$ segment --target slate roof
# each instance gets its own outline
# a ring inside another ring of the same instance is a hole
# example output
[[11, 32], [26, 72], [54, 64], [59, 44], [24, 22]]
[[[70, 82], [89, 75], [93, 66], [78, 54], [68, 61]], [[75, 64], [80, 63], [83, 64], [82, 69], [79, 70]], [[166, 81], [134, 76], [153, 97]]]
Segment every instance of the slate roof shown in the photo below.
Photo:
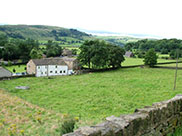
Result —
[[69, 61], [69, 62], [77, 60], [76, 58], [63, 57], [61, 58], [65, 61]]
[[133, 55], [133, 53], [129, 51], [128, 50], [125, 54], [126, 57], [132, 57]]
[[45, 58], [43, 59], [32, 59], [32, 61], [33, 61], [35, 65], [67, 65], [64, 61], [63, 59], [59, 58]]

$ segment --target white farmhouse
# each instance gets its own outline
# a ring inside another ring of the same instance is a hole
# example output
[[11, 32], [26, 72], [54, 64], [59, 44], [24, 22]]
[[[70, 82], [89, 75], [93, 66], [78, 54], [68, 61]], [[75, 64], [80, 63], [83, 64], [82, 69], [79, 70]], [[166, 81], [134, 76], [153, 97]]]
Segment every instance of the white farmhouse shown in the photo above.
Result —
[[64, 60], [63, 58], [47, 58], [43, 59], [34, 59], [30, 60], [27, 64], [27, 73], [30, 74], [35, 74], [36, 77], [46, 76], [50, 76], [65, 75], [69, 75], [73, 73], [74, 71], [74, 67], [70, 67]]

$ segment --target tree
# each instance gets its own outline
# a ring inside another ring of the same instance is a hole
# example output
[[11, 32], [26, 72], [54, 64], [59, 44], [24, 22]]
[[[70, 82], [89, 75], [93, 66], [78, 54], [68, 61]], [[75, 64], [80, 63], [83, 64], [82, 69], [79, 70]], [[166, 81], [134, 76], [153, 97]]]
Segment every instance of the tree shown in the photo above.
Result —
[[6, 34], [0, 33], [0, 46], [4, 46], [7, 42], [8, 44], [8, 38]]
[[30, 53], [31, 60], [32, 59], [38, 59], [42, 58], [43, 53], [42, 52], [42, 51], [35, 48], [33, 48]]
[[[172, 59], [176, 59], [177, 57], [178, 56], [179, 58], [182, 57], [182, 50], [176, 49], [178, 50], [173, 50], [170, 52], [170, 56]], [[178, 55], [177, 54], [178, 51]]]
[[124, 52], [124, 51], [121, 47], [104, 42], [106, 41], [95, 40], [91, 40], [89, 41], [85, 41], [80, 47], [80, 51], [81, 51], [78, 57], [82, 65], [88, 66], [88, 68], [96, 69], [100, 69], [107, 68], [111, 66], [114, 68], [119, 67], [121, 66], [121, 62], [124, 61], [124, 56], [123, 58]]
[[94, 43], [94, 41], [88, 41], [88, 40], [84, 42], [80, 47], [80, 51], [81, 51], [78, 57], [78, 58], [80, 61], [82, 65], [84, 65], [88, 66], [89, 69], [91, 65], [91, 58], [92, 56], [91, 51], [92, 51], [91, 47]]
[[50, 40], [49, 40], [46, 47], [46, 56], [49, 57], [56, 57], [61, 55], [62, 53], [62, 47], [59, 46], [58, 43], [54, 42]]
[[109, 44], [107, 47], [108, 49], [108, 56], [109, 66], [112, 66], [114, 68], [121, 67], [121, 61], [122, 63], [125, 59], [124, 56], [123, 56], [125, 52], [124, 49], [123, 49], [119, 46]]
[[153, 49], [149, 49], [146, 54], [144, 60], [145, 65], [148, 65], [150, 67], [155, 66], [153, 65], [157, 64], [157, 58], [158, 58], [154, 49], [152, 48]]

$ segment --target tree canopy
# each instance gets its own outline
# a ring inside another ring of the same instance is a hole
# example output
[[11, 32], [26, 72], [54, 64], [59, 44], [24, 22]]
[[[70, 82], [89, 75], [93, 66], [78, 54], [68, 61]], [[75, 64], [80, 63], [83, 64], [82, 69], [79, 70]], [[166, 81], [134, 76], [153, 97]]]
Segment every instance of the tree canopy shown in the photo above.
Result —
[[155, 51], [152, 47], [152, 49], [149, 49], [145, 55], [144, 62], [144, 64], [150, 66], [151, 67], [157, 64], [157, 56]]
[[106, 41], [95, 40], [91, 40], [89, 41], [85, 41], [80, 47], [81, 52], [80, 53], [78, 57], [82, 65], [88, 66], [88, 68], [97, 69], [109, 68], [111, 66], [114, 68], [119, 67], [121, 66], [121, 62], [125, 61], [124, 60], [124, 56], [123, 58], [124, 53], [124, 49], [121, 48], [121, 47], [104, 42]]

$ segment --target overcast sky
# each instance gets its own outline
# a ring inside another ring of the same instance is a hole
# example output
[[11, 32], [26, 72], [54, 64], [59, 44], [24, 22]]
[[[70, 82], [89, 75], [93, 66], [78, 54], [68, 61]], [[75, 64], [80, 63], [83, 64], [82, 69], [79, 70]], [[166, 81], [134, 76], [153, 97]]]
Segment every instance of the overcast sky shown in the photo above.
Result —
[[123, 33], [146, 34], [155, 35], [164, 37], [169, 38], [178, 38], [182, 39], [182, 0], [0, 0], [1, 7], [0, 10], [0, 24], [13, 24], [50, 25], [63, 27], [70, 28], [80, 28], [90, 30], [101, 30], [115, 32]]

